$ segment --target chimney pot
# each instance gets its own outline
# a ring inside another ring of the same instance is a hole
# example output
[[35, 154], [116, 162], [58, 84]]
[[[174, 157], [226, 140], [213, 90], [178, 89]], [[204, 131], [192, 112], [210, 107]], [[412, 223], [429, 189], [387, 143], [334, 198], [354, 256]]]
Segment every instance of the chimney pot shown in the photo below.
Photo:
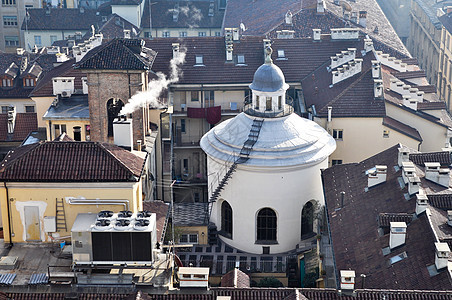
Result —
[[420, 189], [420, 191], [416, 196], [416, 215], [418, 215], [422, 213], [427, 209], [428, 203], [428, 198]]
[[346, 290], [354, 290], [355, 283], [355, 279], [356, 275], [355, 276], [355, 271], [351, 270], [342, 270], [340, 271], [341, 281], [341, 289]]
[[390, 222], [390, 238], [389, 245], [390, 249], [393, 249], [404, 244], [405, 244], [406, 234], [406, 230], [407, 226], [405, 222]]
[[376, 165], [375, 167], [367, 171], [368, 179], [368, 188], [370, 188], [386, 181], [387, 175], [387, 166], [383, 165]]
[[443, 242], [435, 242], [435, 265], [438, 271], [439, 270], [447, 267], [450, 253], [450, 249], [447, 243]]

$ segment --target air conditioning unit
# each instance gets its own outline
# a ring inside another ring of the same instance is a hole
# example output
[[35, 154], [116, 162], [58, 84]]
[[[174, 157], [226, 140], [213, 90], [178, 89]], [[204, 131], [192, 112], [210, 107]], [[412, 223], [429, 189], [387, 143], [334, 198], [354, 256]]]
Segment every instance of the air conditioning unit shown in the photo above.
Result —
[[113, 213], [109, 211], [103, 211], [99, 214], [89, 213], [84, 213], [78, 214], [71, 231], [71, 240], [73, 247], [73, 263], [78, 266], [91, 265], [119, 264], [136, 265], [151, 265], [154, 260], [155, 251], [157, 244], [156, 221], [156, 216], [154, 213], [142, 212], [135, 214], [128, 211], [122, 211], [119, 213]]
[[71, 91], [69, 90], [64, 90], [63, 92], [62, 90], [61, 96], [67, 98], [71, 96]]

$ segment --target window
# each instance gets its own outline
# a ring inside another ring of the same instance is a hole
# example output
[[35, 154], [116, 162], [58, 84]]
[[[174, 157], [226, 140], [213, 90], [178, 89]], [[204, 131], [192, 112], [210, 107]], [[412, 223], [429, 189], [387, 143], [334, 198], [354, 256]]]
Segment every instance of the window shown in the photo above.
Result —
[[57, 41], [58, 37], [55, 35], [51, 35], [50, 38], [50, 43], [53, 45], [54, 42]]
[[267, 111], [271, 111], [272, 109], [272, 97], [266, 97], [266, 109]]
[[90, 125], [85, 125], [85, 137], [86, 141], [90, 141]]
[[35, 106], [31, 105], [30, 106], [26, 105], [25, 108], [25, 112], [28, 113], [34, 113], [35, 111]]
[[194, 244], [198, 244], [198, 234], [181, 234], [179, 240], [180, 243], [187, 243]]
[[73, 132], [74, 140], [77, 141], [81, 141], [81, 127], [79, 126], [77, 126], [73, 128]]
[[282, 107], [282, 96], [278, 96], [278, 109], [281, 109]]
[[12, 80], [10, 78], [4, 77], [3, 77], [1, 81], [2, 87], [11, 87], [12, 85]]
[[4, 26], [13, 27], [11, 26], [16, 26], [18, 25], [17, 20], [17, 16], [3, 16], [3, 22]]
[[24, 78], [24, 86], [28, 87], [32, 87], [35, 86], [35, 79], [33, 78]]
[[199, 101], [199, 95], [198, 91], [191, 91], [191, 101]]
[[338, 165], [343, 163], [343, 161], [341, 160], [335, 159], [337, 160], [332, 160], [332, 165]]
[[224, 234], [229, 238], [232, 238], [233, 222], [232, 224], [233, 220], [232, 208], [227, 201], [223, 201], [221, 208], [221, 229]]
[[258, 110], [259, 110], [260, 101], [260, 97], [257, 95], [256, 94], [256, 98], [255, 109]]
[[245, 59], [244, 55], [237, 55], [237, 64], [245, 64]]
[[277, 220], [276, 213], [272, 209], [268, 208], [264, 208], [259, 211], [257, 218], [257, 241], [265, 241], [276, 242], [277, 226]]
[[205, 107], [213, 107], [214, 105], [214, 92], [213, 90], [211, 91], [205, 91], [204, 94], [204, 103]]
[[184, 133], [186, 132], [186, 121], [185, 119], [181, 119], [181, 132]]
[[55, 124], [54, 127], [55, 133], [54, 138], [55, 138], [59, 137], [62, 133], [66, 133], [67, 132], [66, 129], [66, 125], [62, 124]]
[[33, 8], [33, 4], [26, 4], [25, 7], [28, 8]]
[[35, 45], [40, 46], [41, 46], [41, 36], [34, 36], [34, 39]]
[[187, 37], [187, 32], [179, 32], [179, 37]]
[[152, 36], [150, 32], [145, 32], [144, 35], [145, 38], [152, 38]]
[[277, 51], [278, 57], [278, 59], [284, 59], [285, 57], [285, 51], [283, 50], [279, 50]]
[[333, 138], [338, 140], [342, 140], [343, 138], [343, 130], [335, 129], [333, 129]]
[[389, 130], [383, 130], [383, 137], [385, 138], [389, 138]]
[[164, 32], [162, 32], [162, 37], [170, 37], [170, 32], [166, 31]]
[[196, 203], [200, 202], [200, 193], [198, 192], [194, 192], [194, 202]]
[[196, 55], [195, 60], [195, 64], [198, 65], [203, 65], [203, 56], [201, 55]]
[[9, 107], [7, 106], [1, 106], [2, 112], [2, 114], [4, 114], [8, 113]]
[[7, 6], [16, 5], [16, 0], [2, 0], [2, 5]]
[[217, 37], [221, 36], [221, 33], [219, 32], [215, 32], [215, 36]]
[[198, 36], [201, 37], [205, 37], [206, 36], [206, 32], [198, 32]]
[[5, 46], [8, 47], [12, 47], [19, 46], [19, 37], [17, 36], [5, 36]]

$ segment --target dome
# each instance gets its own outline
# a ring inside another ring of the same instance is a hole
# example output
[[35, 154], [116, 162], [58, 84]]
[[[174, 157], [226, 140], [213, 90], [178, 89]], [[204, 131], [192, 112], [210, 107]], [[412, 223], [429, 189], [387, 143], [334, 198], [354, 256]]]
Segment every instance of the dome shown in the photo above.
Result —
[[[335, 140], [320, 126], [314, 122], [307, 119], [302, 118], [295, 114], [288, 115], [290, 116], [273, 119], [265, 119], [262, 125], [258, 139], [253, 148], [248, 161], [243, 165], [266, 167], [277, 167], [302, 166], [317, 164], [325, 160], [336, 148]], [[252, 126], [254, 118], [244, 113], [241, 113], [235, 117], [225, 121], [216, 126], [203, 136], [201, 140], [201, 148], [205, 151], [207, 155], [222, 161], [230, 161], [232, 156], [237, 157], [243, 145], [247, 140]]]
[[280, 68], [272, 63], [266, 63], [259, 67], [256, 71], [254, 75], [253, 81], [250, 86], [252, 90], [264, 92], [275, 92], [283, 89], [287, 90], [289, 86], [285, 82], [285, 78], [283, 73]]

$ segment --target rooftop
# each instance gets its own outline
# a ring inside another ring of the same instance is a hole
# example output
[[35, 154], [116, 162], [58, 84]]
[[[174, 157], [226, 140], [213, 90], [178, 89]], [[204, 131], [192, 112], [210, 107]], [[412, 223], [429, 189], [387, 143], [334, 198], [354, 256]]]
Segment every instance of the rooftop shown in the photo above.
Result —
[[145, 160], [117, 146], [109, 144], [93, 142], [41, 142], [23, 146], [10, 151], [2, 162], [0, 172], [0, 179], [5, 181], [30, 182], [45, 182], [49, 181], [58, 182], [131, 182], [138, 181], [141, 175]]
[[67, 120], [89, 120], [89, 114], [88, 97], [87, 93], [82, 95], [73, 95], [70, 97], [58, 97], [58, 100], [55, 105], [51, 105], [43, 116], [43, 120], [56, 120], [60, 119]]
[[[407, 149], [400, 145], [396, 145], [359, 163], [339, 165], [326, 169], [322, 174], [325, 186], [330, 187], [325, 190], [325, 195], [337, 270], [355, 270], [357, 274], [367, 274], [365, 287], [392, 289], [403, 289], [436, 290], [447, 289], [451, 288], [450, 277], [447, 271], [440, 271], [437, 275], [431, 276], [427, 267], [435, 264], [435, 242], [438, 241], [429, 215], [424, 213], [415, 216], [416, 200], [416, 195], [409, 195], [407, 186], [403, 183], [401, 169], [398, 165], [399, 148]], [[424, 163], [434, 158], [445, 162], [446, 157], [450, 158], [450, 154], [444, 154], [422, 153], [417, 153], [413, 150], [406, 150], [411, 153], [410, 160], [416, 163], [416, 173], [421, 179], [421, 184], [429, 198], [438, 194], [447, 194], [452, 196], [452, 189], [442, 187], [438, 184], [424, 179], [423, 171]], [[405, 244], [391, 250], [385, 251], [389, 244], [388, 226], [390, 222], [402, 222], [407, 222], [407, 234]], [[368, 188], [368, 180], [365, 171], [378, 165], [387, 165], [387, 179], [382, 183]], [[390, 258], [404, 253], [408, 256], [399, 262], [391, 263]], [[340, 192], [345, 191], [344, 204], [341, 208]], [[362, 282], [358, 275], [356, 279], [358, 287]], [[352, 235], [349, 228], [353, 228]]]
[[29, 17], [23, 21], [21, 29], [24, 30], [73, 30], [77, 31], [82, 30], [87, 30], [91, 29], [91, 25], [94, 25], [101, 20], [101, 16], [96, 14], [96, 11], [89, 9], [81, 10], [77, 8], [29, 8], [27, 10]]

